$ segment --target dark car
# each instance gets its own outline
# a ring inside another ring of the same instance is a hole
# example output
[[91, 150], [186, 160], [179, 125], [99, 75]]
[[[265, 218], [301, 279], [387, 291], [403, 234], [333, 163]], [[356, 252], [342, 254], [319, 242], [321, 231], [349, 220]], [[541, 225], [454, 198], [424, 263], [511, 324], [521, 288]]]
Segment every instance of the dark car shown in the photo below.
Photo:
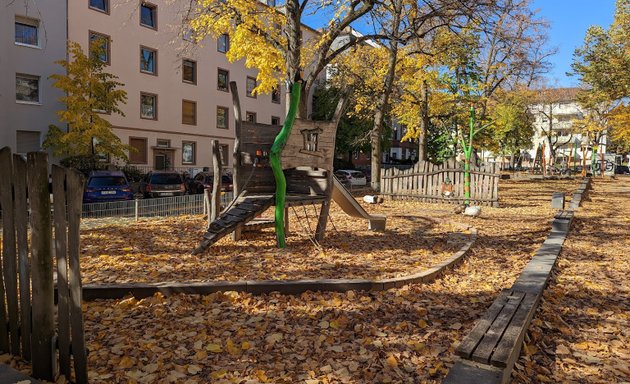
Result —
[[[213, 186], [214, 176], [212, 173], [204, 172], [199, 172], [193, 179], [193, 181], [190, 186], [190, 193], [197, 194], [202, 194], [205, 188], [212, 189]], [[221, 184], [221, 191], [227, 192], [233, 190], [233, 180], [231, 176], [227, 175], [222, 175]]]
[[626, 175], [630, 174], [630, 168], [629, 166], [617, 165], [615, 169], [615, 174]]
[[92, 171], [89, 175], [84, 192], [83, 199], [83, 203], [88, 203], [103, 202], [125, 200], [132, 200], [134, 197], [132, 190], [123, 172], [119, 171]]
[[186, 190], [183, 178], [179, 173], [172, 171], [152, 171], [147, 174], [145, 182], [142, 187], [144, 198], [155, 197], [163, 197], [180, 196], [185, 194]]

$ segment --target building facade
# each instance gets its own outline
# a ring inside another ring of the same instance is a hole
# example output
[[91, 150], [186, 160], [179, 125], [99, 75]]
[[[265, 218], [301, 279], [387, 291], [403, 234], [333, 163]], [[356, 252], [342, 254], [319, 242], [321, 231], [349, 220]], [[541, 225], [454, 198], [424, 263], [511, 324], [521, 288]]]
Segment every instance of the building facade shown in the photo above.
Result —
[[56, 100], [62, 96], [61, 92], [52, 86], [53, 82], [49, 76], [60, 71], [61, 67], [53, 62], [66, 59], [66, 2], [53, 0], [27, 1], [2, 2], [0, 14], [0, 147], [9, 146], [16, 153], [23, 153], [40, 150], [49, 125], [58, 124], [57, 111], [64, 107]]
[[[280, 84], [276, 93], [254, 95], [251, 91], [256, 85], [257, 70], [245, 68], [244, 60], [232, 63], [225, 57], [230, 45], [227, 34], [216, 39], [208, 37], [199, 43], [193, 43], [183, 25], [190, 1], [153, 0], [149, 1], [106, 0], [73, 0], [69, 2], [53, 0], [19, 0], [12, 3], [1, 12], [0, 61], [0, 146], [8, 145], [18, 152], [39, 150], [50, 124], [59, 125], [56, 113], [64, 107], [56, 100], [63, 95], [54, 88], [48, 77], [63, 70], [55, 61], [67, 59], [66, 46], [69, 41], [78, 42], [86, 53], [92, 41], [103, 47], [102, 60], [106, 62], [105, 71], [117, 76], [127, 94], [127, 103], [119, 106], [125, 115], [102, 115], [112, 124], [114, 133], [126, 144], [134, 148], [129, 155], [130, 164], [142, 169], [201, 169], [212, 166], [211, 140], [220, 141], [224, 166], [230, 166], [235, 133], [232, 97], [228, 83], [235, 81], [238, 87], [243, 118], [254, 122], [281, 125], [285, 117], [286, 90]], [[315, 37], [318, 32], [304, 26], [304, 40]], [[276, 6], [274, 1], [264, 1], [260, 6]]]
[[230, 44], [227, 34], [216, 39], [207, 38], [198, 44], [191, 43], [182, 27], [187, 1], [174, 2], [162, 0], [141, 3], [117, 0], [77, 0], [70, 3], [68, 11], [68, 40], [77, 42], [87, 51], [90, 41], [96, 41], [104, 46], [106, 70], [118, 76], [128, 97], [127, 104], [121, 107], [126, 116], [114, 115], [105, 117], [113, 124], [115, 134], [125, 143], [136, 149], [130, 156], [130, 164], [153, 169], [176, 168], [203, 168], [211, 165], [211, 140], [220, 140], [224, 166], [229, 166], [235, 134], [235, 126], [229, 82], [234, 80], [238, 85], [241, 107], [246, 119], [267, 124], [282, 124], [285, 112], [284, 89], [272, 95], [252, 95], [251, 91], [256, 85], [256, 70], [246, 68], [243, 62], [230, 63], [225, 56]]

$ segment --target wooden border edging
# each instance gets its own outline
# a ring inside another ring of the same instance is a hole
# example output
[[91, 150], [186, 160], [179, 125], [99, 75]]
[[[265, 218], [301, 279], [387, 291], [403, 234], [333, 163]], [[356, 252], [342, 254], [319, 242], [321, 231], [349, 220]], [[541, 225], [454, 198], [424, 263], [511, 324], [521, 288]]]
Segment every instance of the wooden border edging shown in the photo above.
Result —
[[[509, 325], [505, 332], [510, 334], [516, 342], [511, 350], [500, 343], [491, 352], [491, 357], [487, 364], [474, 361], [474, 356], [460, 355], [466, 357], [458, 357], [442, 383], [447, 384], [504, 384], [510, 381], [513, 366], [518, 359], [526, 332], [538, 306], [569, 231], [574, 215], [574, 211], [580, 206], [583, 197], [591, 187], [591, 179], [586, 177], [572, 196], [569, 211], [559, 211], [552, 223], [552, 228], [547, 237], [532, 259], [525, 267], [509, 291], [520, 294], [533, 296], [529, 304], [529, 308], [524, 308], [521, 316], [522, 326]], [[479, 331], [481, 320], [492, 317], [491, 310], [504, 298], [502, 293], [477, 323], [473, 329], [456, 349], [465, 343], [475, 348], [484, 341], [485, 333], [480, 340], [479, 335], [473, 336], [473, 332]], [[493, 358], [500, 351], [505, 360]]]
[[470, 235], [468, 241], [455, 253], [447, 259], [421, 272], [401, 277], [379, 280], [355, 279], [306, 279], [290, 281], [272, 280], [261, 281], [257, 280], [196, 282], [192, 283], [165, 282], [159, 283], [132, 283], [103, 285], [99, 284], [83, 284], [83, 299], [87, 301], [102, 299], [120, 299], [130, 294], [139, 299], [151, 296], [158, 292], [166, 296], [182, 293], [187, 294], [208, 294], [227, 291], [245, 292], [257, 295], [275, 292], [288, 295], [296, 295], [308, 291], [321, 291], [344, 292], [353, 290], [374, 291], [381, 291], [416, 283], [425, 283], [433, 281], [449, 268], [453, 267], [460, 262], [477, 239], [477, 229], [456, 223], [460, 228], [470, 229]]

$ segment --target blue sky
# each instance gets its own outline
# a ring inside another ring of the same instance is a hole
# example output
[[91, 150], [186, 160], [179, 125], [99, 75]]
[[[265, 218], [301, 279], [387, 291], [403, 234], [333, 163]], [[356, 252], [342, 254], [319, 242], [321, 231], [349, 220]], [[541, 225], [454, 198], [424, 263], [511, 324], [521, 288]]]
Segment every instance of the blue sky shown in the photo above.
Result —
[[533, 0], [533, 8], [540, 10], [539, 14], [550, 23], [550, 46], [558, 48], [558, 53], [549, 60], [555, 65], [548, 77], [551, 84], [556, 83], [560, 86], [572, 86], [577, 85], [576, 77], [568, 77], [564, 74], [571, 69], [573, 51], [582, 44], [587, 28], [592, 25], [600, 25], [606, 28], [613, 22], [615, 0]]
[[[549, 45], [558, 49], [558, 53], [549, 59], [554, 65], [548, 76], [550, 85], [567, 86], [574, 86], [578, 84], [576, 78], [566, 76], [566, 72], [571, 70], [572, 57], [574, 50], [582, 44], [587, 28], [592, 25], [600, 25], [607, 28], [613, 22], [615, 0], [533, 0], [532, 9], [539, 9], [539, 15], [550, 23], [550, 29], [549, 33], [550, 39]], [[319, 14], [304, 18], [307, 24], [316, 28], [321, 26], [321, 20], [331, 15]]]

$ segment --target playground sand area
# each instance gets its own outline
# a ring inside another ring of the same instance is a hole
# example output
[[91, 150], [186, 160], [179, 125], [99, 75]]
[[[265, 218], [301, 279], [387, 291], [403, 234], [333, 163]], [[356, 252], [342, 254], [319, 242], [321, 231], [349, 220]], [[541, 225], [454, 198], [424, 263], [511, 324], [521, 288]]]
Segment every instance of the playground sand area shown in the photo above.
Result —
[[[397, 202], [388, 202], [378, 207], [378, 211], [388, 214], [387, 229], [383, 232], [369, 231], [367, 221], [348, 217], [333, 203], [325, 239], [319, 244], [310, 239], [316, 224], [314, 207], [290, 209], [290, 228], [286, 249], [277, 249], [274, 228], [245, 232], [241, 241], [235, 242], [228, 235], [199, 255], [189, 254], [202, 238], [206, 222], [201, 216], [185, 216], [115, 225], [82, 231], [82, 260], [83, 280], [87, 283], [156, 282], [164, 281], [257, 280], [286, 280], [332, 278], [349, 278], [378, 279], [402, 276], [421, 271], [450, 257], [462, 247], [470, 236], [469, 231], [447, 221], [417, 216], [402, 216]], [[411, 211], [404, 214], [419, 215], [420, 211]], [[372, 212], [375, 207], [366, 206]], [[273, 214], [271, 209], [265, 215]]]
[[368, 231], [367, 221], [346, 216], [333, 202], [325, 239], [319, 244], [314, 244], [310, 238], [316, 223], [314, 207], [298, 207], [290, 210], [290, 229], [286, 249], [281, 250], [276, 247], [274, 229], [269, 228], [253, 232], [246, 232], [240, 241], [234, 242], [229, 235], [198, 256], [190, 253], [202, 238], [206, 222], [201, 216], [189, 216], [114, 224], [82, 231], [81, 262], [84, 283], [177, 282], [257, 280], [285, 280], [335, 278], [379, 279], [404, 276], [421, 271], [449, 258], [463, 246], [470, 236], [466, 226], [473, 226], [483, 233], [495, 227], [520, 226], [526, 234], [529, 224], [528, 215], [543, 215], [550, 218], [554, 212], [550, 207], [550, 196], [553, 191], [564, 191], [569, 193], [578, 181], [557, 180], [545, 182], [543, 187], [532, 181], [509, 181], [502, 183], [503, 208], [483, 207], [481, 217], [471, 219], [453, 213], [455, 205], [426, 203], [410, 200], [387, 200], [382, 204], [373, 205], [360, 202], [369, 213], [387, 215], [387, 229], [383, 232]]

